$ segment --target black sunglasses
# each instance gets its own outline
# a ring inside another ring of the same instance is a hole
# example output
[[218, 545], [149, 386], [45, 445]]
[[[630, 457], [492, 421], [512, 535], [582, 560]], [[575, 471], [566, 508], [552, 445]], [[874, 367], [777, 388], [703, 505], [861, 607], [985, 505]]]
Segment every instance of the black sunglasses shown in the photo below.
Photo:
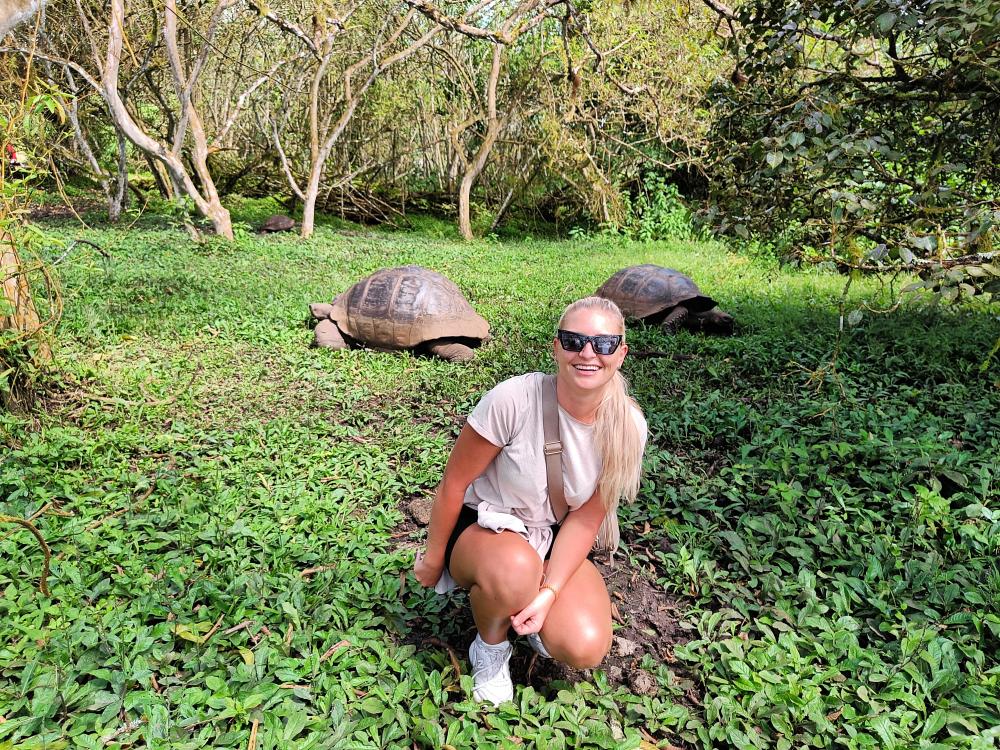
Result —
[[558, 329], [557, 336], [563, 349], [569, 352], [581, 352], [589, 341], [594, 351], [598, 355], [611, 355], [617, 350], [623, 339], [623, 335], [600, 335], [590, 336], [570, 331]]

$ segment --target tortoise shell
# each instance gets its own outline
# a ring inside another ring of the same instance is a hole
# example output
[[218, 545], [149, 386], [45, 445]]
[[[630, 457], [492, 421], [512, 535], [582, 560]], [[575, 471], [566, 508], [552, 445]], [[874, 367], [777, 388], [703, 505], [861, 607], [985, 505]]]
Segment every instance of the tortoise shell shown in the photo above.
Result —
[[683, 304], [693, 313], [703, 313], [717, 306], [714, 300], [702, 294], [691, 278], [675, 270], [651, 264], [643, 264], [622, 269], [609, 278], [597, 291], [595, 295], [610, 299], [616, 303], [627, 318], [644, 319], [653, 322], [678, 305]]
[[283, 215], [276, 214], [267, 218], [258, 231], [262, 233], [268, 233], [292, 231], [295, 229], [295, 223], [293, 219]]
[[441, 274], [420, 266], [413, 265], [380, 270], [356, 283], [333, 301], [329, 316], [345, 334], [368, 345], [389, 349], [403, 349], [415, 347], [424, 342], [442, 338], [464, 338], [482, 340], [489, 335], [489, 324], [477, 314], [456, 284]]

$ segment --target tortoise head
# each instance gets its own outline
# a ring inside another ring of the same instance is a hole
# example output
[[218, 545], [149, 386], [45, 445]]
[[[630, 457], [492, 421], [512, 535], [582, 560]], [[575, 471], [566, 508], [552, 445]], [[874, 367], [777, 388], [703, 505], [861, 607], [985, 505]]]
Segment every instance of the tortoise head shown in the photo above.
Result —
[[687, 325], [695, 330], [710, 334], [729, 336], [735, 333], [736, 324], [733, 316], [723, 311], [716, 306], [706, 311], [692, 314], [687, 319]]

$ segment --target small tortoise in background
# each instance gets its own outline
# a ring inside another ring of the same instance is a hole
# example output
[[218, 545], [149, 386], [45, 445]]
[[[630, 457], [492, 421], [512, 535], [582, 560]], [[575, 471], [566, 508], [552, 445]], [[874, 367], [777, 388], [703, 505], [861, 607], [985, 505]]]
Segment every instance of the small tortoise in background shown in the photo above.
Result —
[[258, 231], [261, 233], [271, 233], [293, 231], [296, 225], [293, 219], [283, 215], [276, 214], [267, 218]]
[[360, 345], [384, 351], [408, 349], [430, 353], [450, 361], [468, 361], [474, 358], [473, 349], [489, 338], [489, 324], [477, 314], [456, 285], [442, 274], [414, 265], [380, 270], [358, 282], [334, 299], [332, 303], [314, 303], [309, 306], [312, 317], [318, 321], [315, 330], [315, 345], [323, 348], [341, 349]]
[[651, 264], [644, 264], [623, 269], [614, 274], [597, 290], [596, 295], [610, 299], [620, 307], [626, 318], [640, 319], [652, 325], [659, 324], [667, 334], [673, 334], [682, 326], [694, 331], [730, 335], [734, 333], [735, 322], [732, 316], [720, 310], [714, 300], [702, 294], [694, 282], [687, 276], [675, 270]]

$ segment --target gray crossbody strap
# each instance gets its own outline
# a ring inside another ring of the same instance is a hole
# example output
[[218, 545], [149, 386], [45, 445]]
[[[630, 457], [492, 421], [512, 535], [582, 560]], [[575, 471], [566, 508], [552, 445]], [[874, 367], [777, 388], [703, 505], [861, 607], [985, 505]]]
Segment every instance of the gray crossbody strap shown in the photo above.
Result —
[[549, 500], [557, 523], [562, 523], [569, 511], [564, 492], [562, 469], [562, 445], [560, 437], [556, 383], [556, 376], [545, 375], [542, 388], [542, 401], [544, 444], [544, 453]]

